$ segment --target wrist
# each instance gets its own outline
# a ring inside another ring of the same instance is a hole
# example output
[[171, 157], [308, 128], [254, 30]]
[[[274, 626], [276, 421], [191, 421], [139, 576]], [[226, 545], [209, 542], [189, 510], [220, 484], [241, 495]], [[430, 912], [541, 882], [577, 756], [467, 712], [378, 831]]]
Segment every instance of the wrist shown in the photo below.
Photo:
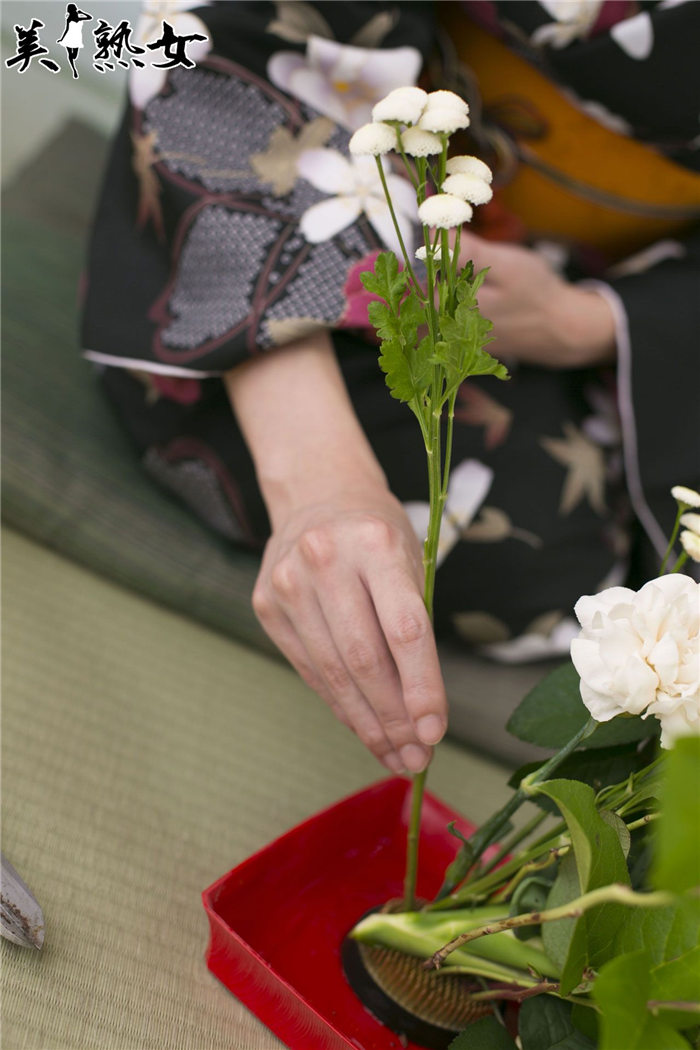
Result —
[[321, 505], [344, 505], [371, 500], [373, 491], [384, 497], [390, 493], [385, 475], [374, 457], [348, 454], [347, 450], [324, 450], [323, 455], [315, 448], [308, 457], [297, 456], [293, 464], [280, 462], [275, 465], [269, 462], [258, 471], [258, 481], [267, 509], [273, 531], [301, 509]]

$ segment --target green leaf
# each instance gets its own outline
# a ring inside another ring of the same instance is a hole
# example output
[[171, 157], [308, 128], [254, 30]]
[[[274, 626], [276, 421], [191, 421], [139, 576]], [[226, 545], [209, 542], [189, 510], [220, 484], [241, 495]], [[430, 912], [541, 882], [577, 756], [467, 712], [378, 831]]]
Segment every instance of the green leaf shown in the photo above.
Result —
[[407, 272], [399, 271], [398, 260], [392, 251], [378, 254], [373, 271], [366, 271], [361, 274], [361, 281], [366, 290], [372, 294], [380, 296], [389, 306], [392, 313], [396, 314], [407, 283]]
[[[576, 925], [576, 919], [570, 918], [541, 924], [542, 941], [546, 953], [562, 972], [570, 955], [581, 955], [582, 969], [585, 963], [585, 934], [582, 928], [574, 951], [572, 951], [572, 941]], [[559, 862], [557, 875], [547, 899], [546, 908], [551, 909], [567, 903], [581, 895], [579, 878], [574, 853], [567, 853]]]
[[[517, 887], [511, 899], [510, 916], [543, 910], [547, 905], [547, 901], [552, 888], [552, 881], [541, 875], [533, 875], [523, 880]], [[525, 926], [513, 930], [515, 936], [522, 940], [528, 940], [540, 935], [540, 928], [536, 926]]]
[[516, 1044], [502, 1025], [492, 1016], [487, 1016], [475, 1022], [457, 1036], [449, 1045], [449, 1050], [517, 1050]]
[[[694, 948], [675, 959], [657, 965], [651, 970], [650, 998], [654, 1000], [698, 1002], [700, 998], [700, 945]], [[679, 1029], [690, 1028], [697, 1024], [697, 1016], [686, 1012], [663, 1009], [664, 1020]]]
[[686, 737], [678, 740], [668, 754], [660, 791], [661, 815], [654, 830], [655, 860], [652, 869], [652, 883], [656, 888], [682, 892], [700, 885], [700, 737]]
[[700, 900], [679, 898], [675, 904], [666, 908], [652, 908], [639, 910], [633, 920], [623, 926], [616, 936], [615, 955], [644, 949], [648, 950], [654, 965], [673, 960], [694, 949], [700, 941]]
[[609, 810], [600, 810], [599, 814], [602, 820], [611, 827], [612, 827], [616, 834], [625, 859], [627, 859], [630, 851], [631, 843], [631, 835], [624, 821], [616, 814]]
[[595, 1045], [590, 1039], [574, 1026], [572, 1019], [572, 1004], [550, 995], [541, 995], [524, 1001], [521, 1006], [518, 1018], [522, 1050], [595, 1050]]
[[652, 998], [652, 960], [650, 951], [643, 950], [619, 956], [602, 967], [591, 992], [601, 1011], [601, 1034], [599, 1050], [688, 1050], [688, 1043], [663, 1017], [652, 1015], [647, 1008], [647, 1001]]
[[[515, 710], [507, 724], [508, 731], [519, 739], [545, 747], [555, 749], [563, 747], [582, 727], [590, 716], [580, 697], [580, 678], [572, 663], [569, 661], [551, 672], [528, 693]], [[583, 748], [605, 747], [645, 739], [658, 732], [658, 725], [637, 717], [618, 717], [610, 722], [601, 724], [582, 744]]]
[[[595, 794], [589, 786], [575, 781], [553, 780], [537, 785], [536, 789], [554, 800], [567, 824], [572, 843], [581, 894], [614, 883], [629, 885], [630, 881], [625, 858], [616, 829], [600, 817], [595, 804]], [[604, 904], [585, 913], [576, 920], [561, 977], [561, 994], [569, 994], [580, 981], [586, 966], [599, 967], [613, 955], [615, 948], [615, 938], [621, 926], [630, 920], [629, 911], [619, 904]]]

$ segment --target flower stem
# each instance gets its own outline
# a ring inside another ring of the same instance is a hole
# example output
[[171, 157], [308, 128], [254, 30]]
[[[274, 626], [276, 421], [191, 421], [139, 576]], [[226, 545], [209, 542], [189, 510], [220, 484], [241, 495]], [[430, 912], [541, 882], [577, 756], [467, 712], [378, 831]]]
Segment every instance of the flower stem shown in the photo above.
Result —
[[388, 187], [382, 162], [380, 157], [375, 157], [379, 174], [386, 200], [389, 208], [392, 221], [398, 238], [406, 269], [414, 286], [418, 289], [421, 289], [412, 267], [398, 222], [391, 197]]
[[[430, 512], [428, 531], [424, 546], [424, 603], [432, 623], [433, 617], [433, 603], [438, 546], [444, 499], [441, 480], [440, 445], [440, 412], [434, 410], [435, 397], [431, 395], [427, 447]], [[406, 911], [414, 911], [416, 907], [416, 889], [421, 810], [427, 770], [413, 776], [411, 811], [407, 839], [406, 868], [404, 883], [404, 897], [403, 906]]]
[[[535, 785], [547, 779], [552, 772], [571, 754], [582, 741], [594, 731], [598, 723], [591, 717], [574, 737], [558, 752], [537, 769], [523, 779], [519, 787], [507, 803], [481, 826], [460, 850], [455, 860], [447, 870], [446, 877], [440, 890], [432, 905], [428, 905], [428, 909], [435, 907], [456, 889], [465, 878], [469, 870], [503, 830], [509, 819], [530, 796]], [[453, 896], [451, 903], [442, 906], [452, 906], [456, 902]]]
[[[674, 546], [680, 529], [680, 520], [687, 507], [686, 505], [681, 503], [678, 508], [673, 530], [659, 571], [659, 577], [664, 574], [665, 568]], [[675, 567], [672, 572], [677, 570]]]
[[521, 914], [514, 916], [467, 931], [454, 938], [435, 953], [426, 965], [426, 969], [439, 968], [447, 957], [456, 949], [483, 936], [523, 927], [566, 918], [577, 918], [592, 908], [602, 904], [615, 903], [637, 907], [666, 907], [674, 902], [673, 895], [665, 891], [638, 893], [626, 885], [614, 883], [588, 892], [571, 901], [552, 909]]

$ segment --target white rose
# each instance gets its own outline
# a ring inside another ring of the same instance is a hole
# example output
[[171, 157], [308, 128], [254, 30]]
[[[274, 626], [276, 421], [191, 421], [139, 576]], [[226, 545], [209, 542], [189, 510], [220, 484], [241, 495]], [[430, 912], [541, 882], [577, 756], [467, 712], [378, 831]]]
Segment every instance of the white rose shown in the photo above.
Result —
[[597, 595], [582, 597], [574, 608], [583, 630], [571, 645], [572, 660], [581, 678], [581, 697], [596, 721], [607, 721], [619, 714], [655, 715], [662, 725], [661, 745], [668, 748], [679, 735], [700, 734], [700, 585], [685, 575], [669, 574], [646, 584], [637, 592], [621, 587], [610, 588]]

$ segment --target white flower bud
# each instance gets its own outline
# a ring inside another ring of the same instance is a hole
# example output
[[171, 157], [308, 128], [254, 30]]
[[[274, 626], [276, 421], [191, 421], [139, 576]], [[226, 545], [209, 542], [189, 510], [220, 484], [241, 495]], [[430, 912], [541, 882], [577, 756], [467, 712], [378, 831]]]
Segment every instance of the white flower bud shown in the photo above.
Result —
[[469, 111], [469, 106], [462, 98], [452, 91], [444, 90], [437, 90], [427, 94], [426, 109], [434, 109], [455, 108], [466, 115]]
[[448, 175], [455, 174], [466, 174], [475, 176], [484, 180], [490, 184], [492, 180], [492, 173], [489, 167], [477, 157], [468, 155], [458, 155], [448, 159], [446, 165], [446, 171]]
[[694, 532], [689, 530], [685, 530], [680, 533], [680, 541], [685, 551], [693, 561], [700, 562], [700, 536]]
[[420, 88], [412, 87], [404, 87], [393, 90], [373, 107], [372, 114], [373, 121], [386, 121], [393, 120], [407, 124], [415, 124], [419, 121], [427, 99], [427, 93]]
[[441, 188], [443, 192], [452, 194], [475, 205], [484, 204], [491, 200], [493, 193], [489, 184], [480, 178], [469, 174], [458, 173], [449, 175], [444, 181]]
[[700, 493], [685, 486], [674, 486], [671, 490], [672, 496], [679, 502], [695, 508], [700, 508]]
[[410, 156], [419, 157], [425, 157], [430, 155], [439, 154], [442, 150], [442, 143], [440, 137], [430, 132], [425, 131], [417, 127], [410, 127], [403, 132], [401, 136], [401, 140], [404, 151]]
[[352, 136], [349, 143], [349, 149], [352, 154], [359, 155], [369, 155], [376, 156], [385, 154], [396, 146], [396, 134], [395, 129], [384, 123], [368, 123], [359, 128]]
[[451, 134], [460, 129], [468, 127], [470, 122], [469, 117], [462, 111], [454, 107], [446, 107], [430, 110], [425, 110], [418, 123], [418, 127], [429, 132]]
[[425, 225], [446, 229], [457, 226], [470, 220], [473, 214], [473, 210], [469, 204], [462, 200], [449, 194], [436, 194], [423, 202], [418, 210], [419, 221]]
[[684, 526], [692, 532], [700, 536], [700, 514], [690, 512], [682, 515], [680, 519], [680, 524]]
[[[416, 259], [422, 261], [426, 261], [427, 257], [427, 250], [424, 245], [416, 248], [415, 255]], [[442, 254], [441, 247], [439, 246], [431, 253], [432, 257], [436, 262], [440, 262], [442, 258]], [[453, 250], [448, 249], [450, 261], [453, 257]]]

